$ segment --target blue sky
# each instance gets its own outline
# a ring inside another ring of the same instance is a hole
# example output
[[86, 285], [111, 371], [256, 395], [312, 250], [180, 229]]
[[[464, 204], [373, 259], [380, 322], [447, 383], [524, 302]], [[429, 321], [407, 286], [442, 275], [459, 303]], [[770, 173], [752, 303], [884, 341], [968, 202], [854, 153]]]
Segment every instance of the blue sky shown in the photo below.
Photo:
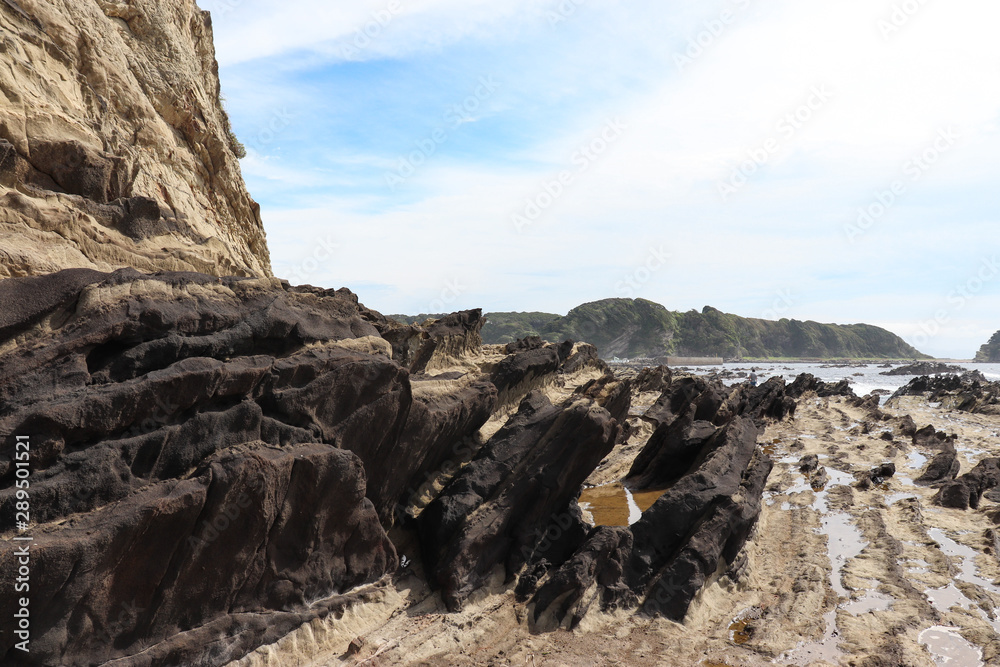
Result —
[[883, 325], [931, 355], [967, 358], [1000, 327], [1000, 255], [995, 232], [1000, 214], [1000, 44], [993, 33], [1000, 7], [989, 1], [784, 0], [668, 3], [651, 0], [388, 0], [329, 3], [318, 0], [201, 0], [213, 14], [220, 74], [234, 128], [251, 152], [241, 165], [251, 193], [261, 204], [275, 273], [296, 283], [350, 288], [377, 311], [414, 313], [471, 308], [564, 312], [581, 303], [614, 296], [646, 297], [679, 311], [708, 305], [747, 316]]

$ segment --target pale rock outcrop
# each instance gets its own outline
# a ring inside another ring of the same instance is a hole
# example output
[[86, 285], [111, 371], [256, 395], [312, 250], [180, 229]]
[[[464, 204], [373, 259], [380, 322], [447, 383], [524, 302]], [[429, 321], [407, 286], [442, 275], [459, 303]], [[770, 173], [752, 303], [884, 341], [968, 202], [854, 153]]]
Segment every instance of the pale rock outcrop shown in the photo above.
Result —
[[222, 105], [210, 16], [192, 0], [111, 0], [5, 0], [0, 3], [0, 277], [39, 275], [71, 267], [106, 271], [130, 266], [144, 271], [193, 270], [214, 275], [271, 276], [270, 263], [259, 207], [247, 194]]

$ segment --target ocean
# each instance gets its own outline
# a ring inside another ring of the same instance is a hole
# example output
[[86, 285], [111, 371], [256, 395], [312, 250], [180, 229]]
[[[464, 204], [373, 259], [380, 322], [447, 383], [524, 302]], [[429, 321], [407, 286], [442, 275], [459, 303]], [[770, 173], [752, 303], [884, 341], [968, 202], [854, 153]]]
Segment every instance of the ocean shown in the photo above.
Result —
[[[889, 370], [879, 363], [850, 365], [809, 362], [748, 363], [738, 362], [714, 366], [689, 367], [697, 375], [708, 375], [730, 371], [734, 373], [749, 373], [752, 367], [757, 369], [758, 383], [762, 383], [771, 377], [780, 376], [790, 383], [801, 373], [810, 373], [825, 382], [838, 382], [846, 378], [858, 396], [863, 396], [875, 390], [885, 390], [892, 392], [905, 385], [916, 376], [885, 376], [879, 374]], [[990, 381], [1000, 381], [1000, 364], [964, 363], [949, 363], [948, 366], [956, 366], [968, 370], [978, 370]], [[722, 381], [728, 386], [745, 381], [745, 378], [729, 378]], [[894, 364], [894, 369], [905, 364]]]

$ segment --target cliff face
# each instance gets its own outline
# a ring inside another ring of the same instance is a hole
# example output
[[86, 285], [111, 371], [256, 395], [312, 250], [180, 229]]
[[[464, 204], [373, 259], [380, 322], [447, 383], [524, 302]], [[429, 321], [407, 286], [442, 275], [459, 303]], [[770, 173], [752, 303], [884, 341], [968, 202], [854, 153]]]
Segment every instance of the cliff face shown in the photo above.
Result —
[[215, 275], [270, 276], [270, 262], [258, 206], [247, 194], [221, 102], [210, 17], [191, 0], [87, 0], [3, 0], [0, 9], [0, 277], [43, 274], [67, 268], [110, 270], [128, 266], [143, 270], [193, 270]]

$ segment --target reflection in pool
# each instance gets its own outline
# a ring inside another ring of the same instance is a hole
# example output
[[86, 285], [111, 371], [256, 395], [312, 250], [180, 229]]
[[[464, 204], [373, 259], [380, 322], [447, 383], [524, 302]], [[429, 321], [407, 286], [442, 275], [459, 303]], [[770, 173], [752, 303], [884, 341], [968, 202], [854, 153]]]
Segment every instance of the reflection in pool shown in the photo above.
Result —
[[647, 491], [633, 493], [619, 483], [615, 483], [597, 487], [588, 488], [583, 491], [578, 501], [584, 511], [592, 516], [595, 525], [624, 526], [630, 525], [641, 519], [641, 513], [650, 507], [664, 492], [663, 490]]

